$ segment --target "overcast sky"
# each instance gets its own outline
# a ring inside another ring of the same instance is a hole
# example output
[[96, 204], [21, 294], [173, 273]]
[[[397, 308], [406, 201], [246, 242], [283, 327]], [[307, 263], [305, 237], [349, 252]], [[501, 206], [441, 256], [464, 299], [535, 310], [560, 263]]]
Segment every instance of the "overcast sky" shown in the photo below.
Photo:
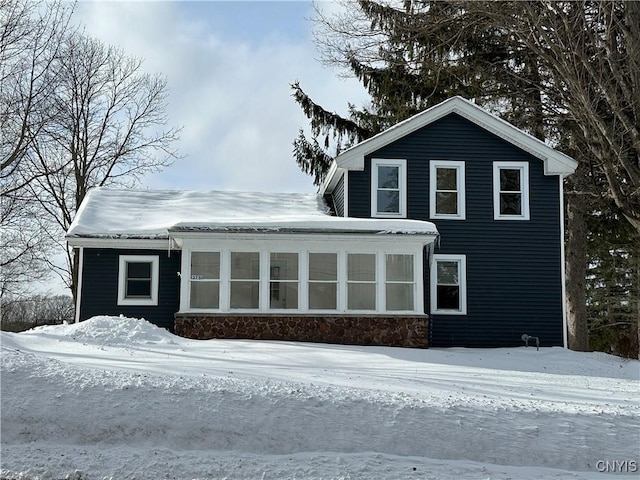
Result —
[[[145, 72], [164, 74], [168, 79], [169, 97], [168, 115], [171, 123], [184, 127], [177, 148], [184, 157], [162, 173], [147, 176], [141, 186], [152, 188], [303, 192], [315, 192], [311, 178], [300, 171], [292, 157], [292, 143], [301, 127], [308, 127], [308, 122], [291, 96], [290, 84], [297, 80], [311, 97], [326, 108], [345, 114], [348, 102], [360, 105], [366, 101], [366, 94], [357, 81], [338, 78], [335, 71], [321, 66], [312, 37], [312, 23], [307, 19], [313, 15], [312, 2], [292, 1], [271, 1], [141, 2], [80, 2], [74, 18], [86, 28], [86, 33], [112, 45], [120, 46], [129, 54], [143, 58]], [[328, 1], [320, 6], [330, 7]]]

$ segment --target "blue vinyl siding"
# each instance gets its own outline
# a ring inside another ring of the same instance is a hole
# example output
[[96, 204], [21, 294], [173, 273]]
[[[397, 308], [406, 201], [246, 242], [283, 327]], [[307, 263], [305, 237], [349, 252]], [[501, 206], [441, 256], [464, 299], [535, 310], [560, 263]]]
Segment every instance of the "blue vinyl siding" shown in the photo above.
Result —
[[[143, 318], [154, 324], [172, 331], [174, 327], [174, 314], [179, 310], [180, 282], [178, 274], [181, 264], [181, 252], [164, 250], [104, 249], [84, 248], [84, 258], [80, 315], [81, 321], [97, 315], [123, 315], [136, 318]], [[159, 259], [159, 275], [158, 306], [117, 306], [119, 255], [157, 255]]]
[[[455, 114], [451, 114], [367, 156], [364, 172], [351, 171], [349, 177], [349, 215], [356, 217], [370, 217], [370, 158], [403, 158], [407, 160], [407, 178], [408, 218], [433, 221], [441, 234], [433, 254], [465, 254], [467, 263], [467, 316], [432, 315], [430, 323], [430, 346], [492, 347], [522, 345], [521, 334], [539, 336], [543, 345], [562, 345], [562, 302], [559, 180], [557, 176], [544, 176], [543, 161], [535, 157]], [[465, 160], [466, 176], [466, 220], [430, 220], [429, 215], [429, 160]], [[493, 220], [493, 161], [524, 161], [529, 163], [529, 189], [530, 221]], [[429, 314], [429, 269], [425, 265], [425, 312]]]
[[337, 183], [331, 195], [333, 208], [336, 215], [340, 217], [344, 216], [344, 184], [345, 174], [343, 174], [340, 179]]

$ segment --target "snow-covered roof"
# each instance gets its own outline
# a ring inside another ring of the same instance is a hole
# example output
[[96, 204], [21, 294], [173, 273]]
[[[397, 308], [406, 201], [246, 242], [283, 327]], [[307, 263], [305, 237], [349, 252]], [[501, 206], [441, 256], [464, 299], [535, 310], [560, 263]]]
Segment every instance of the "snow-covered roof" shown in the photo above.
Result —
[[329, 209], [320, 195], [315, 194], [218, 191], [143, 190], [94, 188], [85, 197], [67, 233], [67, 239], [96, 238], [164, 239], [174, 232], [292, 232], [357, 233], [380, 234], [387, 233], [437, 236], [438, 232], [434, 224], [430, 222], [398, 219], [362, 219], [331, 216]]

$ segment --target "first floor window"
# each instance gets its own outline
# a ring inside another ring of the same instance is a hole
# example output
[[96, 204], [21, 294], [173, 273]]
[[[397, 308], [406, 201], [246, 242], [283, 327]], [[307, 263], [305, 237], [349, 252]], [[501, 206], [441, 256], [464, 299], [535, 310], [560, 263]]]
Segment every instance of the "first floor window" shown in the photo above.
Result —
[[120, 255], [119, 260], [118, 305], [157, 305], [159, 265], [159, 257], [156, 255]]
[[298, 253], [270, 253], [270, 309], [298, 309]]
[[336, 253], [309, 253], [309, 270], [308, 295], [309, 309], [314, 310], [333, 310], [337, 309], [338, 266]]
[[414, 287], [415, 283], [414, 270], [414, 256], [401, 254], [386, 254], [386, 310], [393, 311], [414, 310]]
[[220, 252], [192, 252], [191, 257], [191, 277], [190, 306], [193, 308], [207, 308], [218, 309], [220, 302]]
[[494, 218], [497, 220], [529, 220], [528, 183], [528, 162], [494, 162], [493, 169], [494, 195]]
[[466, 314], [466, 257], [463, 255], [434, 255], [431, 270], [431, 313], [460, 314]]
[[260, 256], [259, 252], [231, 252], [230, 298], [230, 307], [233, 309], [258, 309], [260, 305]]
[[376, 254], [347, 254], [347, 310], [376, 310]]

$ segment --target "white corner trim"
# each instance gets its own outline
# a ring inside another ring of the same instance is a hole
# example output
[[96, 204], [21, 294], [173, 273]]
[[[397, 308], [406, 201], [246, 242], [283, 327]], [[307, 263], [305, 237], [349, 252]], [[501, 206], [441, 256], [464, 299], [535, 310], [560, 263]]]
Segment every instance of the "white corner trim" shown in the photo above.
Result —
[[84, 252], [84, 247], [79, 247], [78, 250], [79, 260], [77, 276], [76, 296], [76, 300], [74, 320], [75, 324], [80, 322], [81, 298], [82, 294], [83, 276]]
[[565, 227], [564, 223], [565, 219], [564, 210], [564, 177], [559, 175], [559, 186], [560, 214], [559, 216], [560, 228], [561, 266], [560, 264], [561, 274], [561, 285], [562, 307], [562, 319], [563, 329], [562, 333], [563, 339], [563, 347], [568, 349], [568, 330], [567, 307], [566, 287], [565, 242]]

